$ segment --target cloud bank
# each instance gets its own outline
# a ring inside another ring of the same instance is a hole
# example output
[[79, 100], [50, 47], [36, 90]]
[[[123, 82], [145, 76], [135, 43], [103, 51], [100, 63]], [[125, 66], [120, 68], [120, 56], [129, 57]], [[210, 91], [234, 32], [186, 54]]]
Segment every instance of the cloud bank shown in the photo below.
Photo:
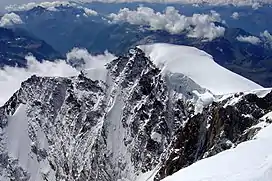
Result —
[[[7, 66], [0, 70], [0, 87], [3, 87], [0, 90], [0, 106], [4, 104], [13, 94], [17, 90], [20, 88], [21, 82], [25, 81], [28, 78], [35, 74], [39, 76], [62, 77], [66, 77], [75, 76], [79, 74], [81, 70], [92, 70], [105, 71], [106, 69], [104, 65], [115, 58], [115, 56], [107, 52], [102, 55], [94, 56], [90, 54], [87, 50], [75, 48], [67, 54], [67, 60], [57, 60], [54, 62], [44, 61], [41, 63], [33, 56], [26, 56], [27, 64], [27, 68], [11, 67]], [[83, 64], [76, 68], [73, 67], [66, 62], [77, 61], [81, 60]], [[89, 77], [95, 79], [98, 77]], [[88, 74], [88, 75], [96, 76], [92, 74]]]
[[13, 26], [11, 25], [19, 24], [23, 24], [23, 22], [19, 15], [18, 15], [14, 13], [6, 13], [8, 14], [4, 14], [0, 20], [0, 27]]
[[251, 43], [252, 44], [256, 45], [260, 43], [261, 43], [261, 41], [258, 37], [252, 36], [238, 36], [236, 39], [241, 42]]
[[118, 14], [111, 13], [109, 16], [113, 23], [122, 22], [127, 22], [131, 24], [140, 25], [145, 25], [149, 27], [154, 30], [164, 30], [170, 33], [175, 34], [179, 34], [185, 30], [189, 31], [188, 37], [203, 38], [210, 40], [212, 40], [223, 35], [225, 31], [225, 28], [215, 25], [214, 22], [220, 22], [221, 20], [220, 15], [213, 10], [209, 15], [205, 14], [195, 14], [191, 17], [187, 17], [184, 15], [180, 14], [178, 10], [173, 7], [167, 7], [164, 13], [156, 12], [152, 9], [147, 7], [138, 7], [137, 10], [131, 10], [127, 8], [121, 9]]

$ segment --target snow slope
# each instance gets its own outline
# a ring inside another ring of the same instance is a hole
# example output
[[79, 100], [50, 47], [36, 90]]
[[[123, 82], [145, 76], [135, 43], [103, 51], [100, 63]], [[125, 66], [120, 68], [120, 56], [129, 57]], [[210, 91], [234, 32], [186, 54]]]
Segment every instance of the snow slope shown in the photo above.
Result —
[[[37, 157], [31, 150], [31, 146], [33, 143], [30, 138], [28, 134], [29, 126], [27, 115], [27, 105], [21, 104], [17, 109], [13, 116], [9, 116], [8, 125], [6, 132], [7, 132], [7, 141], [8, 152], [9, 156], [13, 159], [18, 160], [18, 165], [27, 171], [30, 175], [29, 181], [38, 181], [43, 180], [41, 175], [46, 174], [52, 181], [56, 179], [54, 179], [55, 172], [51, 169], [47, 160], [38, 161]], [[48, 149], [48, 143], [45, 135], [41, 129], [37, 125], [38, 132], [39, 138], [38, 136], [38, 141], [44, 149]], [[0, 177], [0, 181], [10, 180], [5, 178], [6, 179]]]
[[[180, 181], [181, 179], [184, 181], [271, 181], [272, 175], [272, 148], [271, 144], [272, 140], [272, 125], [271, 125], [261, 130], [256, 136], [254, 140], [249, 141], [239, 144], [236, 148], [225, 151], [214, 156], [206, 159], [201, 160], [188, 167], [181, 170], [171, 176], [167, 177], [162, 181]], [[272, 119], [271, 112], [265, 116]]]
[[247, 79], [224, 68], [219, 65], [213, 60], [212, 56], [196, 48], [192, 47], [176, 45], [160, 43], [155, 44], [147, 45], [140, 45], [139, 47], [149, 56], [156, 66], [162, 69], [163, 74], [171, 73], [174, 74], [182, 74], [188, 77], [198, 84], [202, 87], [210, 90], [213, 94], [218, 95], [251, 90], [257, 89], [261, 89], [261, 86]]

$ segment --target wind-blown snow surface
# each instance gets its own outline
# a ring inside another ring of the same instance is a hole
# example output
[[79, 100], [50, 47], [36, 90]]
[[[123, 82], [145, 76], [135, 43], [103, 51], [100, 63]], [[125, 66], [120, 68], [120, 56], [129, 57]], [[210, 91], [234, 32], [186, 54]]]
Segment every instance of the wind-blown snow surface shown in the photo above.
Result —
[[[271, 181], [272, 175], [272, 148], [271, 144], [272, 138], [272, 124], [262, 130], [255, 136], [255, 140], [244, 142], [238, 145], [236, 148], [225, 151], [214, 156], [197, 162], [189, 167], [185, 168], [163, 180], [164, 181], [180, 181], [181, 179], [184, 181]], [[266, 115], [271, 118], [271, 112]]]
[[239, 92], [257, 89], [261, 89], [261, 86], [247, 79], [224, 68], [219, 65], [213, 60], [212, 56], [196, 48], [192, 47], [176, 45], [160, 43], [156, 44], [148, 45], [143, 45], [139, 46], [151, 59], [154, 63], [157, 66], [161, 69], [163, 74], [183, 74], [191, 79], [200, 86], [209, 90], [214, 94], [217, 95]]

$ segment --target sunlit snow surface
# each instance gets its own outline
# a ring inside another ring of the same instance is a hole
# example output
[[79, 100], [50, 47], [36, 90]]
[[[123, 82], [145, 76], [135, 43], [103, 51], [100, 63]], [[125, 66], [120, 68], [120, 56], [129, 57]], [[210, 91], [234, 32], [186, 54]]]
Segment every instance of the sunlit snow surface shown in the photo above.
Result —
[[[29, 181], [36, 181], [43, 180], [40, 175], [47, 174], [51, 181], [55, 180], [54, 178], [55, 172], [51, 169], [47, 160], [42, 160], [39, 162], [37, 161], [37, 157], [31, 150], [31, 145], [33, 144], [29, 137], [28, 132], [28, 126], [27, 109], [27, 105], [21, 104], [17, 109], [14, 115], [8, 117], [8, 126], [6, 131], [7, 133], [7, 138], [8, 153], [12, 158], [18, 160], [18, 165], [25, 169], [30, 175]], [[45, 150], [48, 150], [48, 144], [47, 139], [41, 128], [37, 126], [38, 132], [38, 136], [37, 140]], [[10, 180], [7, 178], [1, 178], [0, 176], [0, 180], [3, 181]]]
[[[261, 130], [253, 140], [241, 143], [236, 148], [225, 151], [218, 154], [212, 157], [199, 161], [188, 167], [183, 169], [172, 175], [163, 180], [164, 181], [227, 181], [271, 181], [272, 175], [272, 145], [271, 147], [272, 139], [272, 125], [271, 125]], [[272, 118], [271, 113], [267, 113], [266, 117], [268, 116]]]
[[196, 48], [192, 47], [176, 45], [160, 43], [156, 44], [148, 45], [143, 45], [139, 46], [146, 54], [146, 55], [150, 57], [154, 64], [160, 68], [164, 74], [169, 73], [179, 73], [184, 75], [188, 77], [202, 87], [210, 90], [213, 94], [218, 95], [227, 94], [236, 92], [247, 91], [257, 89], [261, 89], [261, 86], [247, 79], [224, 68], [219, 65], [213, 60], [212, 56]]

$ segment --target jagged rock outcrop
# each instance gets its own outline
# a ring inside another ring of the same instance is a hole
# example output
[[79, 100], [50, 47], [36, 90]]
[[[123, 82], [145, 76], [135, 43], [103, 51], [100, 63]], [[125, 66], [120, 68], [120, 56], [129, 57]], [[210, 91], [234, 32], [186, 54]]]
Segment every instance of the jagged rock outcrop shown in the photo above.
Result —
[[[171, 83], [171, 77], [163, 77], [160, 71], [145, 55], [142, 50], [135, 48], [129, 52], [128, 56], [117, 58], [107, 65], [108, 73], [106, 81], [93, 81], [82, 73], [78, 77], [64, 78], [42, 77], [33, 76], [23, 83], [21, 87], [0, 110], [0, 180], [14, 180], [18, 181], [29, 180], [33, 181], [44, 180], [55, 180], [78, 181], [86, 180], [105, 181], [119, 181], [136, 180], [138, 175], [153, 170], [159, 170], [155, 179], [159, 180], [200, 159], [213, 155], [230, 148], [245, 140], [251, 139], [257, 128], [251, 128], [260, 122], [260, 118], [272, 109], [272, 92], [261, 98], [253, 94], [235, 95], [209, 105], [200, 113], [194, 112], [195, 102], [194, 95], [189, 91], [191, 86], [205, 92], [200, 86], [195, 85], [194, 81], [187, 79], [182, 79], [186, 85], [176, 86]], [[231, 100], [240, 98], [237, 102], [230, 104]]]
[[[76, 180], [84, 178], [80, 173], [84, 170], [84, 176], [88, 176], [90, 169], [84, 169], [90, 162], [87, 158], [91, 157], [91, 149], [99, 131], [99, 121], [103, 114], [104, 100], [99, 98], [103, 97], [105, 88], [103, 83], [97, 81], [93, 81], [80, 75], [80, 76], [72, 78], [45, 78], [33, 76], [26, 81], [22, 83], [21, 89], [15, 93], [11, 99], [1, 108], [1, 149], [1, 153], [7, 157], [9, 167], [1, 165], [1, 169], [10, 175], [10, 179], [21, 180]], [[18, 137], [14, 139], [10, 138], [6, 138], [6, 134], [10, 134], [9, 126], [10, 117], [23, 107], [25, 112], [20, 118], [11, 121], [17, 121], [19, 125], [26, 121], [27, 126], [27, 130], [21, 130], [28, 133], [28, 137], [22, 139], [24, 146], [29, 147], [29, 152], [25, 153], [15, 150], [19, 154], [24, 154], [23, 159], [20, 155], [17, 157], [9, 153], [11, 148], [13, 143], [9, 144], [9, 142], [15, 142]], [[51, 166], [46, 170], [41, 170], [41, 176], [31, 175], [31, 171], [36, 168], [31, 169], [29, 165], [42, 165], [46, 161], [45, 166]], [[24, 159], [28, 159], [27, 166], [21, 166]], [[25, 174], [18, 174], [19, 170], [24, 170]], [[13, 162], [19, 163], [14, 166]]]
[[[169, 150], [163, 165], [156, 176], [157, 180], [164, 178], [185, 167], [190, 165], [198, 160], [212, 156], [227, 149], [233, 148], [240, 143], [251, 139], [261, 128], [255, 125], [263, 121], [259, 119], [272, 110], [272, 91], [265, 96], [262, 98], [254, 94], [248, 94], [244, 95], [241, 92], [241, 95], [237, 94], [221, 102], [215, 102], [209, 106], [201, 113], [194, 116], [189, 119], [185, 126], [180, 128], [175, 135], [175, 140], [172, 142]], [[241, 97], [239, 101], [232, 105], [227, 102], [239, 97]], [[265, 121], [269, 123], [270, 119]]]
[[[109, 88], [110, 94], [109, 109], [106, 110], [107, 114], [102, 131], [104, 140], [100, 142], [97, 151], [101, 164], [106, 165], [111, 168], [107, 169], [101, 167], [97, 167], [98, 171], [99, 179], [104, 180], [117, 180], [123, 178], [130, 180], [135, 180], [136, 175], [149, 170], [159, 164], [160, 155], [167, 149], [175, 130], [183, 121], [183, 115], [187, 114], [183, 111], [176, 112], [184, 105], [181, 99], [171, 96], [164, 80], [160, 74], [160, 70], [156, 68], [140, 49], [135, 49], [130, 55], [130, 57], [120, 57], [108, 65], [108, 67], [113, 82]], [[111, 173], [102, 174], [106, 170]]]
[[[25, 106], [28, 135], [31, 141], [31, 149], [28, 154], [34, 155], [34, 163], [39, 164], [46, 159], [50, 168], [47, 172], [40, 172], [44, 180], [113, 180], [123, 179], [134, 180], [138, 174], [148, 171], [158, 165], [160, 156], [166, 149], [169, 144], [174, 133], [182, 121], [186, 113], [182, 99], [170, 94], [164, 79], [160, 74], [160, 70], [156, 68], [140, 49], [136, 49], [127, 57], [121, 57], [108, 64], [109, 75], [105, 83], [88, 79], [82, 74], [77, 77], [67, 78], [50, 78], [33, 76], [23, 83], [21, 88], [1, 109], [1, 127], [3, 134], [1, 138], [3, 151], [9, 160], [17, 161], [18, 164], [9, 163], [9, 167], [1, 165], [2, 170], [8, 173], [17, 180], [25, 180], [24, 174], [14, 175], [19, 170], [23, 170], [28, 180], [37, 180], [42, 178], [31, 175], [29, 168], [20, 167], [20, 158], [14, 158], [8, 153], [9, 147], [5, 142], [10, 142], [3, 137], [8, 134], [10, 117], [16, 114], [21, 105]], [[46, 146], [41, 146], [40, 133], [45, 137]]]

